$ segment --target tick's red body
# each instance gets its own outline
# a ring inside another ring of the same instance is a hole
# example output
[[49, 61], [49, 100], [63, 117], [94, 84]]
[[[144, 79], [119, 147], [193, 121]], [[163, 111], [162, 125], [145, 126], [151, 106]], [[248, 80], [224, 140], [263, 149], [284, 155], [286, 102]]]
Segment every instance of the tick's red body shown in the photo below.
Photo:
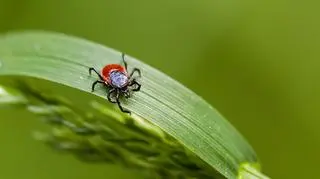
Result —
[[108, 64], [110, 65], [106, 65], [102, 70], [101, 73], [104, 79], [107, 83], [111, 84], [111, 81], [110, 76], [111, 72], [117, 71], [121, 72], [127, 76], [128, 76], [125, 67], [122, 66], [118, 64]]
[[94, 91], [95, 85], [99, 83], [104, 85], [104, 86], [108, 88], [108, 93], [107, 97], [109, 101], [113, 103], [117, 103], [121, 111], [127, 113], [131, 113], [129, 110], [125, 109], [121, 106], [120, 101], [119, 102], [120, 95], [124, 95], [127, 98], [131, 97], [130, 92], [133, 91], [139, 91], [141, 86], [138, 82], [137, 82], [135, 77], [133, 77], [134, 72], [136, 72], [140, 75], [138, 76], [141, 77], [141, 74], [139, 69], [134, 67], [129, 76], [127, 69], [127, 63], [126, 63], [124, 58], [125, 54], [123, 52], [122, 54], [122, 58], [124, 66], [123, 66], [119, 64], [109, 64], [103, 67], [100, 74], [99, 72], [98, 72], [92, 67], [89, 68], [89, 75], [93, 71], [99, 76], [100, 80], [96, 80], [92, 85], [92, 92]]

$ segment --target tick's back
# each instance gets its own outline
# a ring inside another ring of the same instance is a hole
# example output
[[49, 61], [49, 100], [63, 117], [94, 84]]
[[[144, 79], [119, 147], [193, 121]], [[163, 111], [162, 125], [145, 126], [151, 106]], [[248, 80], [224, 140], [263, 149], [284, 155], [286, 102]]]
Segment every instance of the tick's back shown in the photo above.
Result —
[[109, 81], [110, 73], [114, 71], [118, 71], [123, 73], [126, 74], [127, 74], [126, 70], [124, 69], [126, 68], [118, 64], [110, 64], [108, 65], [107, 65], [103, 68], [101, 74], [102, 72], [102, 76], [106, 79], [105, 80]]

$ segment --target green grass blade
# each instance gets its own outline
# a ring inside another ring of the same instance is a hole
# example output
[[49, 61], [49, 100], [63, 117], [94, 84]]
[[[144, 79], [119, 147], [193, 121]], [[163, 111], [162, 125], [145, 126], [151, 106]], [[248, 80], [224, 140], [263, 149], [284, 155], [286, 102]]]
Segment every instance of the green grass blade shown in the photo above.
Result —
[[[221, 175], [228, 178], [235, 178], [239, 176], [239, 172], [241, 165], [245, 163], [258, 164], [258, 160], [254, 151], [246, 141], [227, 120], [205, 101], [200, 97], [170, 77], [142, 62], [132, 57], [126, 56], [129, 67], [129, 71], [132, 67], [137, 67], [141, 69], [142, 73], [141, 83], [142, 87], [140, 92], [134, 93], [133, 97], [128, 100], [124, 103], [124, 107], [130, 110], [134, 113], [133, 118], [137, 120], [140, 116], [167, 133], [177, 140]], [[94, 67], [99, 69], [105, 65], [111, 63], [117, 63], [121, 62], [121, 53], [114, 50], [92, 42], [75, 37], [57, 33], [52, 33], [40, 31], [31, 31], [27, 32], [19, 32], [4, 34], [0, 36], [0, 75], [5, 76], [13, 75], [34, 77], [58, 83], [90, 93], [91, 93], [91, 84], [97, 77], [93, 75], [89, 77], [88, 73], [88, 67]], [[94, 94], [106, 99], [105, 90], [96, 90]]]

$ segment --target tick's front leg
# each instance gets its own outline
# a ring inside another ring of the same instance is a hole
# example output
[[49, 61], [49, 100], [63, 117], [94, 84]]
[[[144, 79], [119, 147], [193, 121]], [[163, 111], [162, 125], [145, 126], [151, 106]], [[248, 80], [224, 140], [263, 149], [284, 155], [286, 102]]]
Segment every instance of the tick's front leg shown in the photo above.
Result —
[[139, 84], [134, 78], [131, 83], [130, 82], [129, 86], [134, 86], [135, 84], [136, 88], [132, 89], [132, 91], [140, 91], [141, 85], [142, 84]]
[[118, 105], [118, 106], [122, 112], [130, 114], [132, 113], [128, 110], [122, 107], [122, 106], [119, 100], [120, 94], [119, 96], [119, 92], [117, 89], [116, 101]]
[[127, 62], [125, 60], [125, 55], [126, 54], [122, 53], [122, 58], [126, 71], [127, 69]]
[[129, 78], [132, 78], [133, 75], [136, 71], [138, 74], [139, 79], [141, 77], [141, 73], [140, 69], [137, 68], [133, 68], [132, 72], [130, 73]]

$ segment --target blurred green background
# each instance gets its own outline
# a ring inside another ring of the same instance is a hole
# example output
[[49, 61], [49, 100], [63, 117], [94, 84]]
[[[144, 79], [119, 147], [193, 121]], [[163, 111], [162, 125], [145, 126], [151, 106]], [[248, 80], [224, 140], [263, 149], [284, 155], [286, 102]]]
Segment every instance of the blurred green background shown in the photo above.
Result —
[[[0, 0], [0, 31], [4, 32], [12, 30], [33, 29], [51, 30], [74, 35], [89, 39], [124, 52], [141, 60], [165, 72], [191, 89], [204, 98], [222, 113], [247, 139], [256, 151], [263, 165], [263, 172], [273, 178], [316, 178], [320, 156], [320, 129], [320, 92], [320, 59], [320, 20], [319, 3], [311, 1], [279, 0], [260, 1], [248, 0], [241, 1], [231, 0], [218, 1], [164, 0], [159, 1], [145, 0], [70, 0], [66, 1], [54, 0], [43, 1], [39, 0]], [[0, 139], [3, 145], [0, 149], [1, 163], [0, 178], [10, 179], [23, 178], [57, 178], [64, 179], [71, 178], [86, 179], [93, 175], [97, 178], [132, 178], [129, 174], [123, 173], [113, 166], [109, 166], [107, 171], [103, 166], [94, 166], [82, 164], [71, 157], [54, 154], [47, 148], [31, 138], [30, 131], [38, 122], [24, 119], [17, 121], [10, 120], [26, 114], [13, 114], [8, 110], [1, 110]]]

